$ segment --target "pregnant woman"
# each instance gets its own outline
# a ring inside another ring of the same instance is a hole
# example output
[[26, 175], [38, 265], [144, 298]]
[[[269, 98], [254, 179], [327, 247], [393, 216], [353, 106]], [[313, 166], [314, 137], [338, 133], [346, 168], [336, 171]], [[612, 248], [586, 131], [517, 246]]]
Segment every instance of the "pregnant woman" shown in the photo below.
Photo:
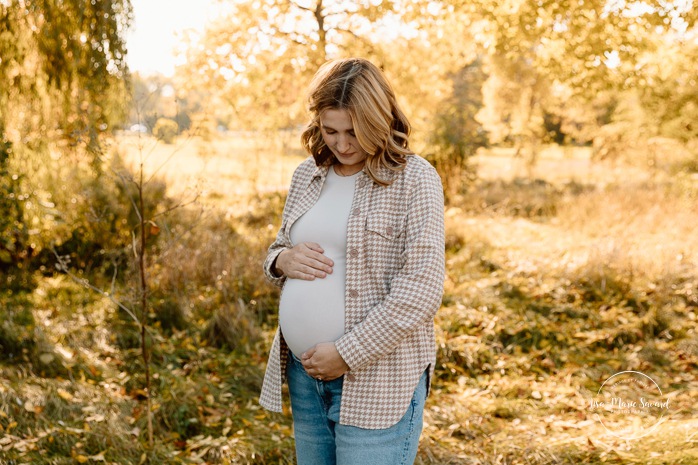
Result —
[[393, 90], [381, 70], [365, 59], [334, 60], [322, 66], [310, 84], [309, 107], [312, 118], [302, 135], [302, 143], [311, 156], [295, 170], [282, 218], [282, 225], [264, 263], [265, 275], [282, 288], [278, 329], [273, 342], [259, 402], [267, 409], [282, 411], [282, 383], [288, 383], [293, 418], [297, 460], [299, 465], [350, 464], [370, 465], [413, 464], [422, 428], [423, 409], [435, 363], [434, 316], [440, 306], [444, 279], [444, 233], [443, 192], [440, 179], [432, 166], [409, 149], [410, 124], [398, 106]]

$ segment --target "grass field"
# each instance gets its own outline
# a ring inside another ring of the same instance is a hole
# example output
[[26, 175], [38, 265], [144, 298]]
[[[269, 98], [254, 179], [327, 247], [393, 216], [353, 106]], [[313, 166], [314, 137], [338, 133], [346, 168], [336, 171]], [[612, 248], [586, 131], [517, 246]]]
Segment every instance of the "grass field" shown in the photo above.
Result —
[[[657, 165], [591, 162], [589, 150], [548, 147], [532, 169], [504, 148], [481, 153], [474, 160], [480, 179], [465, 186], [447, 207], [447, 279], [442, 308], [437, 315], [438, 366], [425, 417], [425, 426], [417, 464], [698, 464], [698, 377], [698, 234], [694, 233], [698, 209], [698, 181], [693, 175]], [[223, 463], [293, 463], [291, 416], [267, 413], [255, 404], [274, 321], [275, 293], [259, 278], [261, 259], [278, 226], [283, 190], [303, 157], [294, 137], [237, 135], [206, 142], [191, 137], [168, 146], [147, 138], [127, 137], [116, 141], [124, 159], [166, 179], [171, 196], [199, 196], [208, 219], [181, 236], [152, 271], [157, 290], [174, 295], [184, 311], [185, 327], [165, 332], [154, 326], [156, 448], [144, 448], [144, 417], [137, 350], [123, 339], [126, 332], [111, 302], [62, 276], [44, 277], [31, 295], [3, 297], [14, 317], [33, 311], [44, 358], [33, 365], [0, 364], [0, 463]], [[608, 412], [603, 424], [590, 407], [605, 380], [622, 371], [638, 371], [654, 379], [669, 404], [657, 425], [638, 413]], [[216, 326], [224, 336], [226, 327], [239, 328], [237, 347], [218, 348], [203, 336], [213, 317], [228, 323]], [[623, 439], [616, 433], [627, 429], [649, 433], [638, 439]]]

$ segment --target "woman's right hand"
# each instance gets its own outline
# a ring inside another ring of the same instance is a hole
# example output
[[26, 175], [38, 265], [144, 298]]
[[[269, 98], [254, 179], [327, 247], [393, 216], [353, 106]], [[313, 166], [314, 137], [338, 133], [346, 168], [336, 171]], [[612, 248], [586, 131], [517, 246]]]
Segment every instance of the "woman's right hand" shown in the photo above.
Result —
[[324, 250], [319, 244], [312, 242], [303, 242], [281, 252], [277, 257], [275, 264], [275, 271], [278, 271], [277, 275], [284, 275], [289, 278], [295, 279], [312, 280], [319, 278], [323, 278], [332, 273], [333, 261], [324, 255]]

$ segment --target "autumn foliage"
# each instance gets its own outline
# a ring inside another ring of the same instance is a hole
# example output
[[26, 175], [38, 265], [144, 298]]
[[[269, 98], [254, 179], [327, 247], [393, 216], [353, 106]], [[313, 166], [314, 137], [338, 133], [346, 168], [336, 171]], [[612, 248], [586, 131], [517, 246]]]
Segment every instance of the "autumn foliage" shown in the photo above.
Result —
[[[458, 1], [368, 2], [258, 0], [231, 2], [200, 37], [189, 37], [183, 56], [187, 62], [172, 77], [132, 75], [126, 67], [124, 35], [132, 19], [129, 1], [8, 1], [0, 7], [0, 464], [294, 463], [291, 418], [259, 409], [257, 399], [276, 314], [279, 292], [264, 280], [260, 266], [277, 230], [290, 175], [305, 156], [297, 139], [305, 117], [303, 89], [320, 62], [336, 56], [364, 55], [383, 67], [413, 125], [412, 148], [438, 167], [447, 193], [447, 282], [437, 321], [438, 356], [418, 464], [696, 463], [695, 426], [698, 356], [698, 239], [694, 231], [698, 200], [697, 8], [689, 2]], [[588, 407], [605, 380], [619, 371], [640, 371], [656, 380], [670, 404], [669, 416], [642, 440], [628, 441], [611, 434]]]

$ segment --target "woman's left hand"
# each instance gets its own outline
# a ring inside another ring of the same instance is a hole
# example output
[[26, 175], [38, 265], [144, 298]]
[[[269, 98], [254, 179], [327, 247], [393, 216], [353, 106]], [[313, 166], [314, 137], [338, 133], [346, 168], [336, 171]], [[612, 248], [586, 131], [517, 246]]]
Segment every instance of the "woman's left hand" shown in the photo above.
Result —
[[340, 377], [349, 370], [349, 367], [338, 352], [333, 342], [328, 342], [324, 343], [319, 343], [301, 355], [301, 361], [307, 373], [314, 378], [324, 381], [330, 381]]

